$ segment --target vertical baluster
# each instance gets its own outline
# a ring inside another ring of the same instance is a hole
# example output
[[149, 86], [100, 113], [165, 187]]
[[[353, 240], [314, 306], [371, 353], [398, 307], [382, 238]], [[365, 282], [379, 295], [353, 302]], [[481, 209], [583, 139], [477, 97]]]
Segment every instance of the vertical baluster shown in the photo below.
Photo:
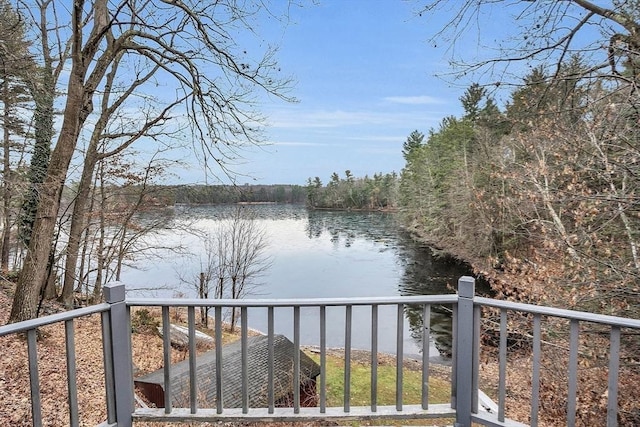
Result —
[[348, 305], [345, 308], [345, 346], [344, 369], [344, 403], [343, 407], [345, 413], [350, 412], [350, 396], [351, 354], [352, 310], [352, 306]]
[[131, 412], [135, 411], [135, 392], [134, 394], [135, 387], [133, 371], [133, 357], [132, 340], [131, 307], [128, 305], [125, 306], [126, 316], [127, 345], [128, 359], [131, 362], [129, 371], [131, 372], [128, 376], [129, 380], [129, 390], [131, 390]]
[[371, 317], [372, 321], [371, 328], [371, 412], [377, 412], [377, 384], [378, 352], [378, 305], [373, 304], [371, 307]]
[[567, 412], [567, 424], [572, 426], [575, 425], [576, 417], [576, 407], [577, 385], [577, 366], [578, 358], [579, 336], [579, 321], [574, 319], [570, 323], [570, 345], [569, 368], [569, 382]]
[[451, 405], [452, 409], [457, 409], [457, 346], [458, 326], [457, 328], [458, 310], [456, 303], [452, 308], [452, 329], [451, 352], [452, 367], [451, 372]]
[[247, 309], [246, 307], [241, 307], [241, 360], [242, 370], [241, 374], [242, 378], [242, 386], [241, 390], [242, 394], [242, 413], [247, 415], [249, 403], [248, 384], [248, 332]]
[[65, 323], [65, 335], [66, 357], [67, 373], [68, 399], [70, 422], [70, 426], [79, 426], [79, 416], [77, 392], [76, 367], [75, 341], [74, 336], [74, 320], [67, 320]]
[[274, 307], [269, 305], [268, 310], [268, 379], [268, 413], [273, 415], [275, 406], [274, 377]]
[[190, 413], [195, 414], [197, 410], [197, 375], [196, 352], [195, 318], [195, 307], [191, 306], [188, 309], [188, 336], [189, 358], [189, 369], [190, 391]]
[[501, 309], [500, 314], [500, 333], [499, 356], [499, 397], [498, 422], [504, 422], [505, 418], [506, 387], [506, 373], [507, 351], [507, 314], [506, 309]]
[[429, 390], [430, 350], [430, 326], [431, 308], [429, 304], [424, 304], [422, 312], [423, 325], [422, 336], [422, 399], [421, 403], [424, 410], [428, 409]]
[[215, 306], [215, 341], [216, 363], [216, 410], [217, 414], [221, 414], [223, 411], [223, 399], [222, 362], [222, 306]]
[[320, 377], [320, 412], [325, 414], [326, 410], [326, 306], [320, 306], [320, 370], [321, 368]]
[[620, 335], [621, 331], [619, 326], [612, 326], [610, 333], [609, 371], [608, 376], [608, 391], [607, 414], [607, 427], [612, 427], [617, 426], [618, 402], [618, 383], [619, 365]]
[[472, 412], [477, 414], [479, 405], [479, 376], [480, 354], [481, 319], [481, 306], [474, 306], [473, 333], [473, 352], [472, 356], [473, 360], [472, 365]]
[[294, 413], [298, 414], [300, 411], [300, 344], [300, 307], [295, 305], [294, 310], [294, 361], [293, 382], [294, 404]]
[[110, 316], [110, 311], [103, 311], [101, 315], [102, 337], [104, 368], [105, 386], [107, 417], [107, 424], [114, 424], [116, 420], [115, 403], [115, 391], [113, 365], [113, 357], [111, 341]]
[[32, 411], [32, 420], [33, 426], [38, 427], [42, 426], [41, 402], [40, 393], [40, 388], [38, 368], [37, 339], [37, 329], [29, 329], [27, 332], [28, 354], [30, 384]]
[[164, 395], [165, 413], [170, 414], [172, 410], [172, 402], [171, 377], [170, 373], [171, 369], [171, 352], [170, 331], [169, 306], [163, 306], [162, 309], [163, 333], [163, 351], [164, 373]]
[[531, 419], [531, 427], [536, 427], [538, 424], [539, 402], [540, 376], [541, 348], [541, 315], [538, 314], [534, 315], [533, 332], [533, 347], [532, 386]]
[[404, 336], [403, 338], [404, 324], [404, 304], [398, 304], [397, 311], [396, 354], [396, 410], [401, 412], [403, 404], [403, 352], [403, 344]]

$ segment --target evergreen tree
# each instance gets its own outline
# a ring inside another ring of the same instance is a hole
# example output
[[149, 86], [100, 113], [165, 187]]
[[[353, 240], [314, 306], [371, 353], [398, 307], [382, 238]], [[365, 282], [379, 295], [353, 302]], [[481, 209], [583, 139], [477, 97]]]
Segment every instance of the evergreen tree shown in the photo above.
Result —
[[412, 154], [423, 144], [424, 136], [423, 134], [416, 130], [414, 130], [407, 138], [403, 145], [403, 151], [402, 151], [405, 161], [409, 162]]
[[486, 98], [486, 89], [477, 83], [473, 83], [460, 98], [461, 103], [465, 112], [464, 118], [474, 123], [479, 119], [482, 108], [481, 105], [482, 100]]
[[28, 125], [19, 110], [25, 108], [32, 101], [28, 88], [28, 83], [33, 65], [31, 58], [28, 51], [29, 45], [25, 35], [24, 23], [19, 14], [14, 11], [10, 4], [2, 0], [0, 6], [0, 93], [2, 108], [3, 150], [2, 185], [3, 202], [1, 250], [1, 267], [4, 272], [8, 269], [10, 249], [15, 216], [14, 207], [17, 196], [16, 192], [18, 175], [14, 171], [23, 164], [15, 164], [15, 160], [24, 158], [26, 147], [24, 143], [17, 143], [18, 139], [24, 142], [29, 136], [27, 131]]

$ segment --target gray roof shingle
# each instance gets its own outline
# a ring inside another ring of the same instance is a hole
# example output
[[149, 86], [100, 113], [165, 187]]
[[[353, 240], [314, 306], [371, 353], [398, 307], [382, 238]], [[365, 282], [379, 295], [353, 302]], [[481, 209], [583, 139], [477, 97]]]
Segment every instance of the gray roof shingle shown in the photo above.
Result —
[[[262, 335], [247, 338], [249, 407], [268, 407], [268, 337]], [[222, 352], [222, 376], [223, 404], [225, 408], [242, 407], [242, 366], [241, 362], [242, 352], [241, 339], [223, 347]], [[283, 335], [274, 335], [274, 392], [276, 401], [289, 395], [293, 388], [294, 344]], [[196, 360], [197, 380], [198, 407], [216, 407], [216, 351], [212, 350], [197, 356]], [[177, 407], [189, 407], [189, 360], [171, 365], [172, 406]], [[142, 389], [147, 398], [160, 407], [164, 406], [164, 399], [153, 394], [162, 396], [164, 389], [164, 371], [162, 369], [135, 379], [135, 383]], [[305, 352], [300, 352], [300, 383], [304, 384], [320, 375], [320, 368]]]

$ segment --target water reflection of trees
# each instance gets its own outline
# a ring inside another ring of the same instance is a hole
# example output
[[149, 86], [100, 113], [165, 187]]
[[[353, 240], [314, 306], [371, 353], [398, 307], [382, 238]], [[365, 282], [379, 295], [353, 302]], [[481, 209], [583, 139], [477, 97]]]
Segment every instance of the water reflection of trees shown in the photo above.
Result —
[[308, 223], [306, 229], [309, 238], [320, 238], [326, 233], [333, 244], [350, 247], [357, 238], [361, 238], [390, 245], [395, 244], [397, 239], [397, 227], [394, 215], [390, 213], [378, 212], [324, 211], [308, 210]]
[[[309, 211], [307, 233], [309, 238], [320, 238], [326, 235], [334, 244], [350, 247], [356, 238], [361, 238], [382, 243], [387, 247], [397, 251], [397, 261], [402, 268], [403, 274], [399, 283], [399, 294], [404, 295], [424, 295], [454, 293], [458, 279], [463, 275], [469, 275], [471, 272], [468, 266], [453, 259], [435, 256], [430, 248], [413, 240], [409, 235], [401, 230], [395, 219], [395, 215], [381, 212], [355, 212]], [[436, 347], [443, 357], [451, 357], [451, 316], [452, 310], [450, 306], [434, 305], [431, 309], [430, 330]], [[420, 348], [422, 348], [423, 313], [421, 307], [407, 306], [404, 311], [409, 323], [412, 336]]]
[[[430, 311], [430, 335], [440, 356], [444, 358], [450, 358], [452, 351], [452, 311], [451, 306], [439, 305], [432, 305]], [[423, 349], [422, 337], [423, 335], [423, 311], [422, 306], [410, 305], [405, 307], [405, 315], [409, 321], [411, 334], [412, 338], [416, 341], [418, 348]]]
[[[431, 249], [410, 239], [411, 243], [399, 246], [401, 253], [399, 257], [404, 266], [404, 274], [400, 289], [400, 295], [421, 295], [455, 293], [458, 280], [462, 275], [472, 275], [472, 271], [468, 265], [449, 257], [436, 256]], [[448, 305], [432, 305], [431, 310], [431, 336], [437, 349], [442, 357], [450, 357], [452, 349], [452, 307]], [[419, 348], [422, 348], [423, 313], [421, 307], [407, 306], [405, 312], [410, 324], [412, 336], [418, 344]], [[488, 294], [488, 285], [481, 280], [477, 284], [477, 294]]]
[[[435, 256], [429, 248], [411, 240], [409, 244], [401, 245], [399, 258], [404, 266], [404, 273], [400, 288], [400, 295], [422, 295], [454, 293], [457, 282], [460, 276], [471, 273], [468, 266], [453, 259]], [[433, 305], [431, 309], [430, 329], [435, 346], [442, 357], [451, 357], [452, 327], [451, 306]], [[411, 333], [419, 348], [422, 348], [423, 312], [421, 307], [413, 306], [406, 306], [405, 312], [410, 324]]]
[[223, 204], [219, 205], [200, 205], [192, 206], [186, 205], [176, 207], [176, 213], [180, 213], [184, 215], [188, 215], [189, 220], [210, 219], [222, 219], [227, 217], [240, 206], [243, 209], [251, 211], [256, 220], [279, 220], [292, 219], [301, 220], [306, 217], [306, 210], [303, 205], [289, 204]]

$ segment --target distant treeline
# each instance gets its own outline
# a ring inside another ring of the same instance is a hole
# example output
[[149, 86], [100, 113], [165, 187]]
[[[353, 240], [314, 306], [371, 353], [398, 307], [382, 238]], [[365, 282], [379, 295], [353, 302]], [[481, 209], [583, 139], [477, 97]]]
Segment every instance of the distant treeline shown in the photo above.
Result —
[[[294, 185], [251, 185], [247, 184], [238, 186], [228, 185], [163, 185], [141, 186], [137, 185], [119, 186], [110, 186], [104, 189], [111, 208], [122, 209], [124, 205], [139, 204], [142, 210], [167, 207], [179, 204], [196, 205], [243, 203], [280, 203], [303, 204], [315, 209], [338, 209], [367, 210], [396, 209], [398, 200], [399, 177], [396, 173], [384, 174], [374, 174], [373, 177], [355, 178], [348, 169], [343, 180], [336, 172], [332, 174], [330, 180], [325, 187], [319, 177], [309, 178], [306, 186]], [[67, 188], [65, 200], [70, 203], [74, 196], [73, 188]]]
[[196, 185], [194, 186], [187, 186], [173, 187], [172, 191], [174, 195], [173, 199], [175, 204], [219, 204], [245, 202], [246, 203], [263, 203], [267, 202], [284, 203], [305, 203], [307, 197], [307, 193], [305, 187], [297, 185], [244, 185], [240, 186], [224, 185]]
[[373, 177], [355, 178], [348, 169], [343, 180], [335, 171], [325, 187], [318, 176], [307, 180], [308, 206], [318, 209], [344, 209], [365, 210], [394, 209], [397, 205], [399, 179], [396, 173], [384, 174], [374, 174]]

